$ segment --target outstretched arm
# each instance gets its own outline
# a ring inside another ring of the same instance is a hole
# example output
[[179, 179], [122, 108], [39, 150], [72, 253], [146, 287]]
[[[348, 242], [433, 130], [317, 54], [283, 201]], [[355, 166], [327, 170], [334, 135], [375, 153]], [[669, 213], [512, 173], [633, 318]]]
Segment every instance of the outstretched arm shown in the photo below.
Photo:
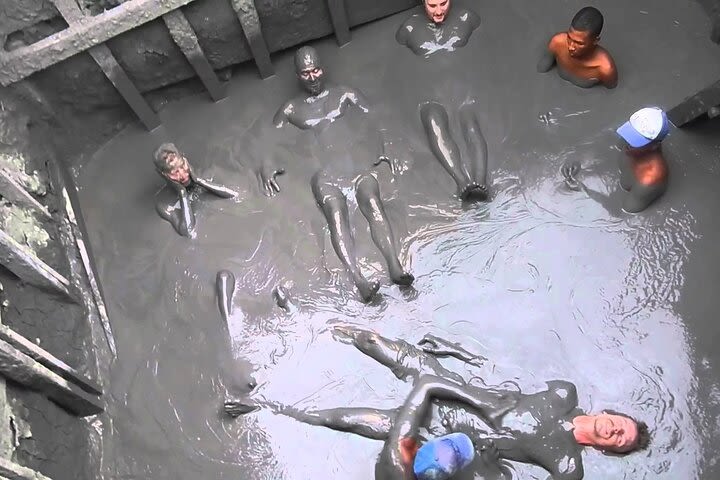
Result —
[[369, 113], [369, 103], [362, 92], [356, 89], [352, 88], [347, 88], [346, 99], [351, 103], [359, 108], [365, 113]]
[[194, 182], [203, 188], [207, 191], [219, 197], [224, 198], [232, 198], [237, 197], [238, 193], [231, 189], [222, 185], [214, 183], [208, 180], [196, 177], [193, 175]]
[[483, 362], [487, 360], [484, 356], [473, 354], [461, 347], [460, 344], [450, 342], [441, 338], [427, 333], [417, 344], [423, 352], [442, 358], [445, 357], [453, 357], [473, 366], [482, 367]]

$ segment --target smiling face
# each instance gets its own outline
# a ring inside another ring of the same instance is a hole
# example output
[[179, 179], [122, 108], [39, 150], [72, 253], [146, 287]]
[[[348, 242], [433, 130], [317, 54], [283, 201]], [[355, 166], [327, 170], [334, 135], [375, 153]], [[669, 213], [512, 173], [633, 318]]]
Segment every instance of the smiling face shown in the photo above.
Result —
[[571, 27], [567, 33], [567, 47], [570, 56], [574, 58], [582, 58], [591, 54], [595, 49], [599, 41], [599, 37], [595, 36], [590, 32], [577, 30]]
[[603, 413], [594, 417], [594, 425], [592, 431], [589, 436], [593, 446], [603, 450], [619, 453], [626, 453], [635, 449], [638, 443], [639, 435], [639, 431], [637, 423], [633, 420], [625, 416]]
[[451, 0], [425, 0], [424, 3], [425, 11], [428, 18], [436, 24], [440, 24], [444, 22], [446, 18], [450, 8]]

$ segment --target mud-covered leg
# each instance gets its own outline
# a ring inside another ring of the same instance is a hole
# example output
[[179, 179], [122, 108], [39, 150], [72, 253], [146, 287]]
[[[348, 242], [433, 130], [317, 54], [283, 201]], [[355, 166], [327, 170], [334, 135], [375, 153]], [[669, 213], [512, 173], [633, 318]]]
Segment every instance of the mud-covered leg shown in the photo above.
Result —
[[333, 246], [342, 263], [350, 273], [364, 301], [372, 299], [379, 289], [379, 283], [368, 281], [362, 274], [357, 263], [354, 242], [349, 223], [349, 216], [346, 198], [339, 188], [330, 183], [326, 175], [321, 171], [313, 176], [311, 183], [313, 193], [318, 204], [321, 208], [329, 226]]
[[470, 157], [468, 160], [469, 165], [468, 167], [471, 177], [479, 186], [475, 194], [476, 198], [481, 199], [484, 190], [486, 199], [489, 192], [487, 181], [488, 148], [486, 140], [480, 127], [474, 108], [474, 104], [470, 104], [461, 106], [460, 113], [460, 122], [463, 136], [468, 147], [468, 152]]
[[316, 426], [322, 426], [333, 430], [350, 433], [374, 440], [386, 440], [399, 409], [384, 410], [369, 408], [339, 408], [323, 410], [300, 410], [293, 407], [283, 406], [276, 406], [272, 409], [277, 413], [291, 417], [303, 423]]
[[477, 192], [479, 185], [472, 181], [468, 172], [462, 163], [460, 151], [450, 132], [448, 114], [443, 106], [433, 101], [424, 105], [421, 109], [420, 115], [429, 143], [431, 150], [440, 163], [452, 177], [456, 183], [462, 200], [471, 199]]
[[395, 241], [392, 229], [384, 208], [380, 194], [378, 182], [374, 176], [368, 174], [359, 178], [356, 184], [356, 196], [360, 210], [369, 223], [372, 239], [382, 254], [388, 266], [390, 277], [394, 283], [407, 286], [413, 283], [414, 277], [403, 269], [398, 257], [395, 246]]

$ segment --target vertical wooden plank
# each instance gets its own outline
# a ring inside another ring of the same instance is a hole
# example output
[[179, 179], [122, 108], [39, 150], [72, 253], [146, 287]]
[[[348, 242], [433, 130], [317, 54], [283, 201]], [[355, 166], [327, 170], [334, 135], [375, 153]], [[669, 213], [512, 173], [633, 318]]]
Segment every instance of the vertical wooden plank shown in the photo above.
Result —
[[163, 19], [175, 43], [179, 47], [190, 63], [208, 91], [212, 99], [216, 102], [226, 97], [226, 90], [223, 84], [219, 80], [217, 76], [202, 50], [199, 43], [196, 35], [191, 25], [183, 13], [178, 9], [163, 16]]
[[262, 30], [259, 17], [253, 0], [231, 0], [231, 4], [236, 12], [239, 19], [245, 36], [248, 42], [250, 49], [262, 78], [268, 78], [274, 74], [274, 70], [267, 45], [262, 35]]
[[[108, 47], [104, 43], [87, 49], [90, 54], [104, 73], [148, 130], [153, 130], [161, 124], [160, 119], [145, 100], [126, 73], [122, 68]], [[52, 0], [58, 10], [70, 26], [83, 20], [85, 16], [74, 0]]]
[[350, 42], [351, 36], [345, 4], [345, 0], [328, 0], [328, 6], [330, 11], [331, 19], [335, 33], [337, 42], [341, 46], [342, 46]]

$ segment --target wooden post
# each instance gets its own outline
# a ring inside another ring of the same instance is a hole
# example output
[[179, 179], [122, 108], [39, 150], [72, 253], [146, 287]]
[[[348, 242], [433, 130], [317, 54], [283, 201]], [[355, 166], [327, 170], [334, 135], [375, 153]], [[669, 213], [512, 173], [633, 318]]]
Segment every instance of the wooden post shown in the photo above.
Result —
[[274, 70], [267, 45], [262, 35], [262, 30], [260, 20], [253, 0], [231, 0], [231, 4], [236, 12], [241, 24], [242, 28], [259, 71], [262, 79], [267, 78], [274, 75]]
[[212, 67], [201, 49], [198, 39], [191, 25], [181, 10], [178, 9], [163, 16], [163, 19], [175, 43], [181, 50], [201, 80], [208, 91], [212, 99], [216, 102], [226, 97], [225, 87], [219, 80]]
[[3, 340], [0, 340], [0, 372], [5, 378], [31, 390], [39, 392], [69, 412], [79, 416], [88, 416], [102, 412], [104, 408], [100, 399], [84, 391], [61, 377]]
[[25, 190], [22, 185], [15, 180], [10, 172], [0, 166], [0, 194], [9, 201], [16, 204], [32, 208], [42, 214], [47, 218], [51, 218], [51, 215], [45, 206], [36, 200], [30, 193]]
[[720, 80], [712, 85], [687, 98], [681, 103], [668, 111], [668, 117], [673, 124], [677, 127], [681, 127], [701, 116], [705, 114], [713, 107], [720, 105]]
[[328, 6], [330, 11], [331, 19], [335, 33], [338, 45], [342, 46], [350, 42], [351, 36], [345, 4], [345, 0], [328, 0]]
[[[84, 17], [81, 22], [71, 23], [69, 28], [41, 40], [32, 45], [20, 48], [11, 52], [0, 52], [0, 84], [6, 86], [99, 44], [103, 43], [120, 34], [133, 29], [195, 0], [130, 0], [114, 8], [92, 17]], [[71, 6], [68, 0], [59, 0], [56, 5]]]
[[[114, 56], [108, 47], [104, 44], [89, 47], [88, 51], [98, 65], [148, 130], [153, 130], [161, 124], [160, 119], [148, 104]], [[86, 18], [74, 0], [52, 0], [58, 10], [69, 25], [78, 24]]]
[[10, 345], [65, 379], [75, 384], [85, 391], [95, 395], [102, 395], [102, 389], [97, 383], [87, 378], [61, 360], [51, 354], [6, 326], [0, 324], [0, 340], [6, 342]]
[[41, 260], [29, 249], [20, 244], [0, 229], [0, 263], [22, 280], [37, 286], [56, 291], [71, 296], [69, 290], [70, 283], [67, 279]]

